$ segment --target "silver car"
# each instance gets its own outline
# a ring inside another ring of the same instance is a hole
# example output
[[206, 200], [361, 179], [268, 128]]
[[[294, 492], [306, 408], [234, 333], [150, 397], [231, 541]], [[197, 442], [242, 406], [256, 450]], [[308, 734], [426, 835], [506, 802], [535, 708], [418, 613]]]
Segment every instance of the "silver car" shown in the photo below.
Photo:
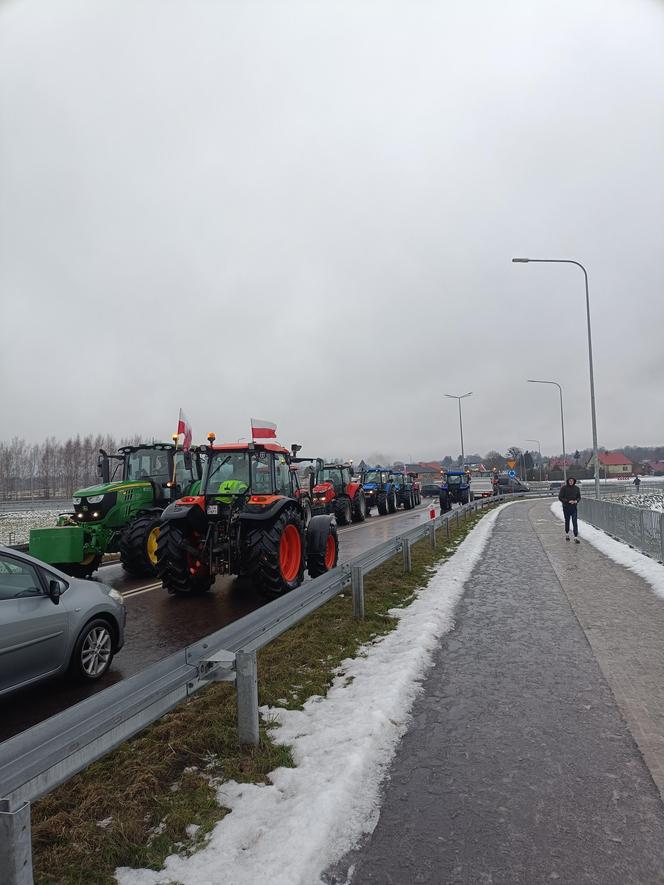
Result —
[[126, 610], [121, 594], [101, 583], [73, 578], [25, 554], [0, 546], [0, 695], [57, 674], [68, 673], [84, 681], [95, 681], [106, 673], [116, 652], [123, 647]]

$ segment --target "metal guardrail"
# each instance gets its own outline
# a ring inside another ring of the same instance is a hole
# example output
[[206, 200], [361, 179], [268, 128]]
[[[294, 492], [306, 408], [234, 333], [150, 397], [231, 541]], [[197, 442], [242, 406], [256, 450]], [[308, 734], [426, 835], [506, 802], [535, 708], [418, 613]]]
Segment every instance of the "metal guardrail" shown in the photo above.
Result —
[[602, 499], [583, 497], [579, 510], [579, 518], [661, 562], [664, 562], [664, 513]]
[[418, 525], [224, 627], [214, 633], [0, 744], [0, 882], [4, 885], [33, 885], [30, 827], [30, 804], [120, 745], [212, 681], [230, 681], [236, 684], [239, 741], [243, 744], [258, 744], [259, 723], [256, 652], [350, 586], [353, 594], [354, 617], [364, 617], [364, 575], [402, 552], [405, 572], [411, 570], [411, 544], [428, 536], [435, 548], [436, 533], [469, 518], [472, 513], [502, 501], [520, 498], [522, 493], [480, 499]]

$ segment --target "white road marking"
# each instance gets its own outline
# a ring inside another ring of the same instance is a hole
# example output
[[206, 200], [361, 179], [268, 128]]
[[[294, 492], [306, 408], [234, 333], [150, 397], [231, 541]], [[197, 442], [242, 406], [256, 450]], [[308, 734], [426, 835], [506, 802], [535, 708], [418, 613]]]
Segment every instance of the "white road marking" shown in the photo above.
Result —
[[123, 599], [131, 596], [139, 595], [143, 593], [153, 591], [151, 590], [162, 588], [162, 582], [156, 583], [136, 588], [123, 592], [122, 593]]

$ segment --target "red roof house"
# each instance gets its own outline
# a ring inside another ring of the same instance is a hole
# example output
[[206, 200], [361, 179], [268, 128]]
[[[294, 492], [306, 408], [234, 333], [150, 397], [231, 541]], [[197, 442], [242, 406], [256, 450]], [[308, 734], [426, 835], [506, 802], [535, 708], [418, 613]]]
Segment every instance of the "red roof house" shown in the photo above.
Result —
[[[631, 475], [633, 463], [623, 452], [599, 452], [598, 457], [600, 468], [600, 474], [604, 472], [604, 476], [610, 476]], [[594, 456], [591, 456], [587, 464], [588, 469], [594, 467]]]

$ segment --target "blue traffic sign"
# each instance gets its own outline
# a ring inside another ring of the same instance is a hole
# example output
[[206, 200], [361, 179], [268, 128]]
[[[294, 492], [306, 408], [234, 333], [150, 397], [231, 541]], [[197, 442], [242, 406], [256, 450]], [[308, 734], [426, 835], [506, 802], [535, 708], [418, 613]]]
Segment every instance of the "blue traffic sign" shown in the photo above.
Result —
[[516, 477], [516, 473], [515, 470], [511, 469], [508, 471], [508, 475], [510, 478], [514, 478]]

